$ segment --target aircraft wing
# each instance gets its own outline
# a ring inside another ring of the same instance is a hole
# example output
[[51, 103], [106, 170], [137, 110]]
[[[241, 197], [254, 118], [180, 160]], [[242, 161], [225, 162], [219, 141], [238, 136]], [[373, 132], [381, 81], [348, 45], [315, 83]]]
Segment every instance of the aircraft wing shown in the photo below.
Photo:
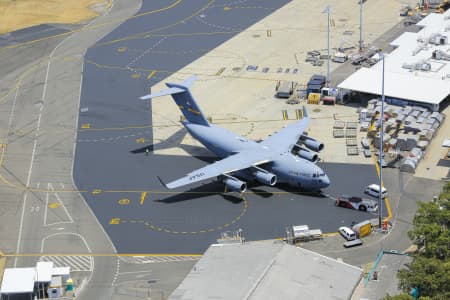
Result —
[[298, 122], [291, 124], [275, 133], [260, 143], [263, 145], [271, 146], [274, 145], [281, 148], [288, 150], [290, 146], [297, 143], [300, 137], [304, 132], [308, 126], [310, 120], [307, 114], [305, 107], [303, 107], [303, 118]]
[[271, 161], [271, 153], [255, 153], [255, 151], [244, 151], [233, 155], [196, 170], [179, 179], [166, 184], [158, 177], [162, 184], [167, 188], [171, 189], [194, 183], [218, 176], [227, 174], [254, 166], [269, 162]]

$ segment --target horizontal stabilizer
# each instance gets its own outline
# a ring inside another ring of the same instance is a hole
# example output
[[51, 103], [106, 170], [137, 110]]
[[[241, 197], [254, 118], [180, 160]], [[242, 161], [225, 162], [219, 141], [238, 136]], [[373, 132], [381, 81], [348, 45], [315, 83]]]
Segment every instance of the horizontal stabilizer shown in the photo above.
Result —
[[152, 93], [145, 96], [140, 97], [141, 100], [146, 100], [151, 99], [157, 97], [163, 96], [176, 94], [181, 93], [187, 91], [185, 90], [180, 88], [174, 87], [166, 89], [165, 89], [158, 92]]

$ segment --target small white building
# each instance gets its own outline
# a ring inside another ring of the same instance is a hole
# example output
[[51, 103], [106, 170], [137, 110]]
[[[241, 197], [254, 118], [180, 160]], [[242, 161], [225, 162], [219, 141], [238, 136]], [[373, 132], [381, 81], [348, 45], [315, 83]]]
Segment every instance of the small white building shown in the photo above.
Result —
[[4, 272], [0, 292], [0, 300], [30, 299], [34, 299], [34, 296], [48, 294], [49, 298], [61, 297], [64, 293], [67, 280], [70, 278], [70, 267], [54, 267], [53, 262], [38, 262], [34, 268], [6, 268]]
[[23, 299], [32, 299], [35, 285], [36, 273], [36, 268], [5, 268], [1, 288], [1, 300], [13, 299], [13, 297], [20, 297]]
[[[385, 94], [387, 102], [399, 100], [406, 102], [411, 105], [420, 105], [428, 107], [434, 111], [438, 111], [440, 104], [450, 96], [450, 46], [449, 42], [450, 32], [450, 9], [443, 14], [432, 13], [416, 24], [422, 28], [418, 33], [405, 32], [390, 44], [397, 49], [385, 55]], [[361, 68], [338, 85], [339, 88], [376, 95], [381, 95], [382, 81], [382, 62], [380, 61], [370, 68]]]

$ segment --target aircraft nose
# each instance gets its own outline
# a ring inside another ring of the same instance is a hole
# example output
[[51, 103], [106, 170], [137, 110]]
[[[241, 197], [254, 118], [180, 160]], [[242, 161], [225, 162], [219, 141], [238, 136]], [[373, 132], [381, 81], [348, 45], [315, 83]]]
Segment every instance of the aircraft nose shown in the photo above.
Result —
[[326, 174], [322, 179], [322, 186], [320, 187], [324, 188], [328, 187], [330, 185], [330, 181], [328, 176]]

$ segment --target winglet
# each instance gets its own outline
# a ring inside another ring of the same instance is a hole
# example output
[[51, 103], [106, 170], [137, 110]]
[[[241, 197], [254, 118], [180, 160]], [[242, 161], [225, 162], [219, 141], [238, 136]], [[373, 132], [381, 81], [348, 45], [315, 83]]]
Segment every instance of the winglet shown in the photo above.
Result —
[[305, 106], [303, 106], [303, 118], [307, 118], [308, 116], [308, 114]]
[[160, 183], [163, 187], [167, 189], [168, 187], [167, 186], [159, 176], [157, 176], [158, 179]]

